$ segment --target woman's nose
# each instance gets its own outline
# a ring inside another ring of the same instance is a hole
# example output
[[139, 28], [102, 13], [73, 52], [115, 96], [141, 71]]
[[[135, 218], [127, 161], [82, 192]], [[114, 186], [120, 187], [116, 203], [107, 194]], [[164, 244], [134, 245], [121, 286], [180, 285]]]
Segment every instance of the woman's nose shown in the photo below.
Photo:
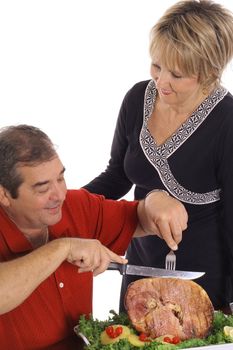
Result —
[[155, 80], [156, 82], [160, 84], [169, 83], [170, 80], [168, 79], [170, 78], [168, 73], [167, 72], [163, 72], [161, 71], [156, 75]]

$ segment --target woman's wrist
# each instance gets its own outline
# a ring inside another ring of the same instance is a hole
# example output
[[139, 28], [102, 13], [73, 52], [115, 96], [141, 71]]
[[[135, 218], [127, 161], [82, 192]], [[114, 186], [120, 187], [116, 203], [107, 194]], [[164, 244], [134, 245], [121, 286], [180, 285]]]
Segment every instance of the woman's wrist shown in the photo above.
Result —
[[152, 190], [146, 194], [145, 198], [146, 198], [151, 194], [157, 192], [162, 192], [166, 194], [168, 197], [169, 195], [169, 194], [166, 190], [160, 189], [154, 189]]

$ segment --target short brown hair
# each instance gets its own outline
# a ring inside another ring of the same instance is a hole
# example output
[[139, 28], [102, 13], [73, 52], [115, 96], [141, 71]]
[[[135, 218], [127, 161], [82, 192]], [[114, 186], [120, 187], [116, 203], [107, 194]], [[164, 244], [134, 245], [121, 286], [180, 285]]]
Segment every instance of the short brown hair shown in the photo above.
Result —
[[0, 185], [1, 185], [8, 190], [13, 198], [17, 198], [18, 194], [18, 187], [23, 183], [23, 178], [17, 170], [20, 165], [28, 165], [33, 166], [52, 159], [57, 156], [54, 146], [48, 136], [38, 128], [28, 125], [19, 125], [17, 126], [13, 126], [5, 127], [0, 130]]
[[221, 5], [208, 0], [188, 0], [184, 1], [180, 1], [168, 9], [158, 22], [154, 26], [151, 31], [150, 42], [150, 53], [152, 60], [157, 53], [164, 63], [169, 69], [174, 70], [174, 64], [187, 76], [197, 76], [199, 83], [206, 87], [219, 84], [223, 71], [232, 58], [233, 54], [233, 17], [232, 13]]

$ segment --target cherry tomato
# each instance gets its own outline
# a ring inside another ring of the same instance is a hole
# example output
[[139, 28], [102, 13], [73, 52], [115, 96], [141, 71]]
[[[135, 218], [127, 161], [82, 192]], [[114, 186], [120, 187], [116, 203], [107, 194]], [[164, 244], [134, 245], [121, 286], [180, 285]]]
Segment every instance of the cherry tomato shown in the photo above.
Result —
[[108, 336], [111, 337], [112, 337], [113, 333], [114, 333], [114, 329], [113, 326], [108, 326], [105, 330]]
[[147, 339], [147, 335], [144, 333], [140, 333], [139, 338], [140, 341], [145, 341]]
[[117, 335], [118, 337], [121, 333], [122, 335], [123, 330], [124, 329], [120, 326], [118, 326], [117, 328], [116, 326], [115, 332]]
[[105, 331], [110, 338], [115, 338], [119, 336], [121, 333], [122, 335], [123, 329], [123, 327], [121, 326], [117, 326], [114, 330], [114, 327], [112, 326], [108, 326], [105, 330]]
[[174, 336], [172, 339], [172, 343], [175, 344], [176, 344], [180, 343], [180, 339], [179, 336]]
[[140, 341], [147, 342], [151, 342], [151, 338], [150, 340], [145, 333], [140, 333], [139, 338]]
[[118, 334], [114, 331], [112, 335], [111, 334], [111, 338], [117, 338], [118, 336]]
[[164, 337], [163, 341], [168, 343], [172, 343], [172, 339], [171, 338], [166, 336], [167, 337]]

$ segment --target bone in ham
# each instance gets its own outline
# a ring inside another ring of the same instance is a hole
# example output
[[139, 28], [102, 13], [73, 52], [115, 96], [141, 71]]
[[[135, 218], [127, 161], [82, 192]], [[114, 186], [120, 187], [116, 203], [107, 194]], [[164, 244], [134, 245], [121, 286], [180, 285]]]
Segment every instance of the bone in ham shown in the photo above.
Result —
[[193, 281], [170, 278], [144, 278], [131, 283], [128, 287], [125, 297], [125, 306], [129, 317], [133, 325], [137, 331], [145, 333], [153, 338], [167, 334], [175, 336], [179, 336], [181, 340], [193, 338], [204, 338], [210, 333], [212, 325], [214, 312], [213, 306], [207, 294], [203, 288]]

